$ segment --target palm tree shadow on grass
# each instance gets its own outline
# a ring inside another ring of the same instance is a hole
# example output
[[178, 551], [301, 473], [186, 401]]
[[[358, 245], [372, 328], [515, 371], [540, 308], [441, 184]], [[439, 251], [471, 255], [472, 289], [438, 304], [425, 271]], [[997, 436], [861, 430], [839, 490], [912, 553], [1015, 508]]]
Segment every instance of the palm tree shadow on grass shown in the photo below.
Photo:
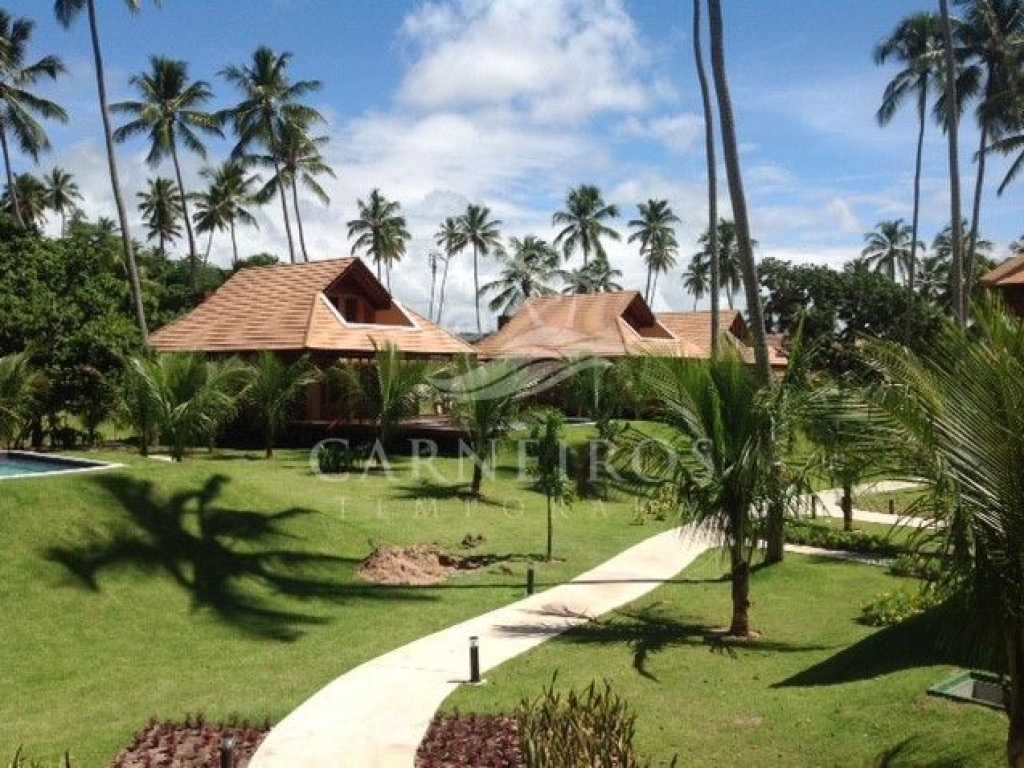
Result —
[[308, 509], [293, 508], [270, 514], [225, 508], [216, 502], [229, 478], [214, 474], [198, 489], [180, 492], [165, 500], [157, 495], [152, 482], [112, 475], [94, 479], [120, 506], [126, 518], [102, 533], [85, 535], [79, 544], [48, 547], [43, 554], [48, 560], [61, 564], [77, 584], [98, 593], [100, 572], [129, 567], [146, 574], [165, 574], [190, 595], [194, 609], [210, 609], [223, 621], [247, 633], [276, 640], [293, 640], [301, 636], [303, 627], [325, 623], [324, 619], [309, 613], [270, 606], [259, 591], [301, 602], [321, 600], [335, 603], [361, 599], [426, 600], [435, 598], [403, 589], [380, 590], [369, 584], [353, 584], [350, 579], [351, 558], [301, 551], [282, 544], [298, 538], [281, 530], [283, 522], [316, 513]]
[[502, 502], [482, 494], [478, 496], [473, 495], [469, 483], [442, 483], [434, 480], [420, 479], [419, 481], [397, 486], [397, 493], [391, 497], [396, 499], [420, 501], [425, 500], [456, 500], [493, 507], [503, 507]]
[[964, 768], [986, 762], [990, 755], [988, 745], [976, 745], [972, 750], [966, 744], [955, 744], [946, 748], [944, 754], [935, 755], [936, 746], [933, 740], [923, 740], [921, 736], [913, 736], [904, 739], [880, 752], [871, 763], [872, 768]]
[[[648, 668], [648, 662], [652, 656], [671, 647], [706, 646], [710, 652], [724, 654], [738, 660], [744, 650], [783, 652], [821, 650], [822, 646], [800, 645], [768, 640], [755, 640], [735, 643], [723, 638], [718, 630], [704, 623], [688, 620], [663, 609], [661, 602], [656, 602], [635, 610], [625, 609], [616, 610], [606, 617], [588, 620], [561, 635], [558, 641], [580, 645], [623, 645], [631, 651], [633, 668], [642, 676], [655, 682], [661, 682]], [[557, 629], [548, 624], [538, 622], [534, 625], [507, 626], [498, 629], [504, 634], [522, 636], [548, 636], [558, 633]], [[587, 619], [588, 617], [554, 608], [541, 611], [543, 617], [562, 617], [568, 619]]]

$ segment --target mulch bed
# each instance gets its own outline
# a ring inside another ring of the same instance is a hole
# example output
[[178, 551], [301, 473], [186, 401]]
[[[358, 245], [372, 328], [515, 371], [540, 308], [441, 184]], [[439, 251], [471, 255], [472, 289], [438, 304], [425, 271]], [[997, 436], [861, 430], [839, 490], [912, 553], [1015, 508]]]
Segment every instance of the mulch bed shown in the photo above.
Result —
[[435, 717], [417, 753], [416, 768], [522, 768], [526, 765], [521, 752], [517, 723], [513, 717], [494, 715], [456, 715]]
[[137, 732], [131, 744], [119, 752], [112, 763], [110, 768], [220, 768], [220, 746], [223, 739], [230, 737], [234, 739], [234, 768], [245, 768], [269, 730], [269, 723], [259, 726], [250, 725], [247, 721], [224, 723], [209, 723], [200, 716], [193, 719], [187, 716], [183, 723], [152, 721], [144, 728]]

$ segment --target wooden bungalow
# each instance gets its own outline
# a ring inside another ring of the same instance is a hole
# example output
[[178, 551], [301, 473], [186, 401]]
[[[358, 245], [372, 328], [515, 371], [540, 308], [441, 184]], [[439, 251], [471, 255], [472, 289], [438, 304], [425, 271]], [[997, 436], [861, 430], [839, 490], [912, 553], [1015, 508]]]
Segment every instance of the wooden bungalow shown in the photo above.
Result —
[[1024, 255], [1018, 255], [1007, 260], [984, 275], [981, 279], [981, 283], [988, 288], [999, 292], [1009, 309], [1019, 316], [1024, 316]]

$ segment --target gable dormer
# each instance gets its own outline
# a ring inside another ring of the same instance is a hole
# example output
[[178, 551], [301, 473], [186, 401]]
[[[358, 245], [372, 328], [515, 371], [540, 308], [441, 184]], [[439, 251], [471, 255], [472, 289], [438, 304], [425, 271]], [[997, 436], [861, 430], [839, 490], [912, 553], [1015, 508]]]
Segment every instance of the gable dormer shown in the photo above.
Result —
[[415, 324], [364, 264], [358, 260], [322, 291], [324, 295], [346, 324], [393, 326], [413, 328]]

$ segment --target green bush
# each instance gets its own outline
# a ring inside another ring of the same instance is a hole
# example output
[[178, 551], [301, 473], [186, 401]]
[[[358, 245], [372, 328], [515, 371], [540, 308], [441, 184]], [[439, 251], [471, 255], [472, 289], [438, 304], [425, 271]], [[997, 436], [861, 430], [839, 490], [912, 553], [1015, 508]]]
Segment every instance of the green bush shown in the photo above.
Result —
[[889, 572], [895, 576], [919, 578], [931, 582], [937, 581], [944, 575], [944, 566], [940, 557], [910, 552], [899, 555], [890, 565]]
[[914, 593], [899, 591], [882, 593], [863, 606], [860, 621], [866, 625], [879, 627], [897, 625], [934, 607], [941, 603], [943, 599], [939, 592], [933, 589], [924, 589]]
[[365, 449], [361, 446], [352, 447], [340, 442], [329, 442], [322, 446], [318, 452], [317, 459], [320, 471], [325, 474], [339, 474], [356, 468], [361, 462], [366, 453]]
[[641, 763], [634, 745], [636, 716], [619, 696], [613, 693], [607, 681], [601, 689], [594, 682], [581, 692], [571, 690], [565, 693], [555, 691], [554, 681], [535, 701], [523, 700], [516, 713], [516, 718], [525, 768], [639, 768], [650, 763]]
[[826, 525], [798, 520], [786, 522], [786, 539], [787, 543], [818, 547], [823, 549], [840, 550], [883, 557], [896, 557], [907, 552], [907, 548], [883, 536], [859, 530], [845, 531]]

